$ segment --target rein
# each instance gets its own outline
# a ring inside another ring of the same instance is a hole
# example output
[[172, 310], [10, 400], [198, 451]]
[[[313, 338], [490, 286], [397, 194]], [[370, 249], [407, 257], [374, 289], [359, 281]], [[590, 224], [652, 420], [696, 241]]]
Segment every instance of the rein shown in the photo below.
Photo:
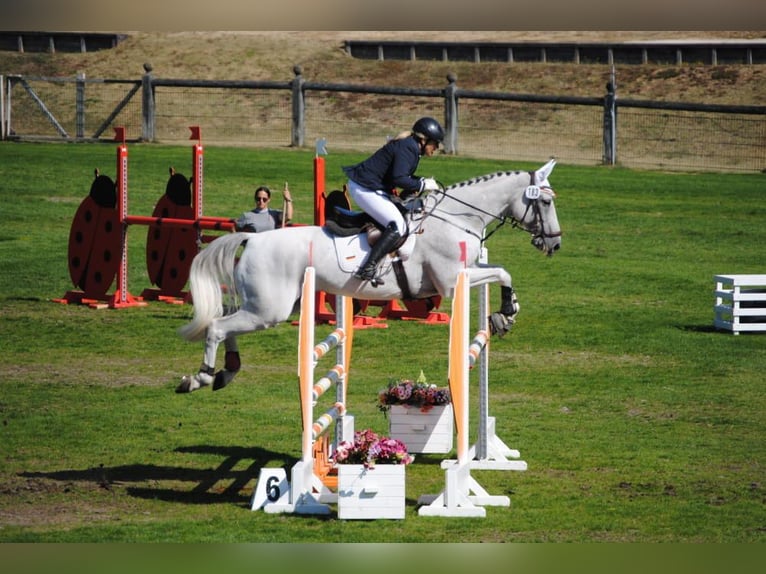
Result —
[[[494, 228], [482, 236], [467, 228], [461, 228], [462, 231], [479, 239], [482, 244], [486, 241], [506, 223], [510, 219], [513, 228], [520, 228], [530, 232], [522, 226], [522, 222], [531, 208], [533, 209], [534, 217], [536, 222], [539, 226], [541, 232], [534, 237], [557, 237], [562, 235], [562, 232], [554, 233], [547, 233], [545, 229], [545, 223], [542, 217], [539, 205], [539, 198], [531, 199], [527, 205], [521, 220], [503, 215], [496, 215], [449, 194], [444, 190], [435, 192], [443, 195], [442, 199], [449, 198], [456, 202], [477, 212], [489, 217], [497, 222]], [[450, 221], [445, 218], [434, 213], [441, 200], [440, 199], [428, 213], [428, 217], [434, 217], [452, 225], [458, 227], [454, 222]], [[544, 187], [539, 187], [540, 191], [555, 196], [552, 188], [546, 186]], [[536, 172], [529, 172], [530, 178], [530, 186], [535, 186]]]
[[[507, 222], [507, 216], [499, 216], [477, 207], [448, 193], [444, 190], [434, 192], [442, 195], [442, 199], [449, 198], [458, 203], [484, 215], [486, 215], [498, 222], [496, 226], [488, 233], [482, 236], [470, 229], [466, 228], [460, 228], [464, 232], [478, 238], [482, 244], [503, 225]], [[459, 228], [458, 224], [434, 213], [441, 201], [440, 199], [428, 213], [428, 217], [433, 217]]]

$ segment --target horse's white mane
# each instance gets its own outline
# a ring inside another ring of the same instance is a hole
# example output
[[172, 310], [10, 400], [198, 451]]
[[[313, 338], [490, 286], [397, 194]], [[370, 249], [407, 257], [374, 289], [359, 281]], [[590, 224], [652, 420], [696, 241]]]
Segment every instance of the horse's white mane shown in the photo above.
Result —
[[502, 171], [480, 176], [478, 176], [471, 179], [454, 184], [448, 187], [447, 189], [451, 189], [476, 184], [481, 182], [485, 182], [497, 177], [502, 177], [506, 176], [517, 175], [521, 173], [521, 171], [507, 171], [503, 172]]

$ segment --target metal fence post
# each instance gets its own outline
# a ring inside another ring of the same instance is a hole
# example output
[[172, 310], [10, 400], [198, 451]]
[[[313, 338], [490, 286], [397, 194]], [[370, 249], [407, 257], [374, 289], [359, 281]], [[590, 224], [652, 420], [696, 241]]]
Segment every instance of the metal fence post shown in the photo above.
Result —
[[152, 82], [152, 65], [146, 62], [143, 66], [146, 73], [142, 76], [142, 141], [151, 142], [155, 140], [155, 105], [154, 88]]
[[76, 139], [84, 139], [85, 114], [85, 72], [78, 72], [76, 79], [76, 108], [75, 135]]
[[304, 82], [301, 66], [297, 65], [293, 68], [295, 76], [291, 83], [292, 93], [292, 118], [291, 145], [294, 147], [303, 147], [304, 143], [305, 129], [305, 107], [303, 86]]
[[617, 134], [616, 101], [616, 94], [613, 76], [612, 80], [606, 85], [607, 93], [604, 98], [603, 131], [604, 150], [603, 151], [603, 163], [609, 165], [615, 165], [617, 161], [617, 144], [616, 140]]
[[445, 118], [445, 136], [444, 147], [445, 153], [452, 154], [457, 154], [458, 148], [458, 113], [457, 96], [456, 75], [451, 72], [447, 76], [448, 84], [444, 90], [445, 97], [444, 104], [445, 108], [444, 112]]
[[6, 111], [5, 106], [5, 79], [4, 75], [0, 74], [0, 141], [5, 140], [6, 138], [6, 120], [5, 115]]

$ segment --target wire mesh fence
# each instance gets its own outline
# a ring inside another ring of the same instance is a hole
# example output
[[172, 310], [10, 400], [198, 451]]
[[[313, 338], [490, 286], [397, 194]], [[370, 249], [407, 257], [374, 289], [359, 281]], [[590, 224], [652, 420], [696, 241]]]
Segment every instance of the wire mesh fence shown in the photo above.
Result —
[[341, 151], [352, 151], [369, 152], [383, 145], [387, 140], [410, 128], [419, 117], [426, 115], [440, 117], [443, 113], [443, 103], [433, 98], [425, 97], [333, 92], [317, 90], [307, 93], [305, 101], [305, 138], [307, 142], [313, 142], [317, 139], [326, 139], [331, 148]]
[[155, 137], [158, 142], [172, 143], [188, 140], [189, 136], [188, 126], [197, 125], [202, 127], [205, 141], [214, 144], [239, 145], [251, 145], [269, 147], [279, 147], [289, 145], [291, 140], [291, 97], [289, 91], [261, 90], [242, 88], [208, 87], [204, 88], [172, 87], [161, 86], [155, 90]]
[[569, 163], [597, 165], [602, 162], [603, 148], [602, 117], [603, 111], [600, 107], [592, 106], [500, 101], [474, 100], [460, 99], [460, 125], [458, 151], [460, 155], [491, 158], [511, 158], [516, 160], [533, 161], [547, 160], [551, 157]]
[[640, 168], [676, 170], [763, 171], [766, 167], [766, 120], [764, 116], [631, 108], [621, 106], [618, 110], [618, 158], [621, 165]]
[[[125, 126], [128, 131], [136, 136], [141, 133], [142, 109], [139, 89], [141, 81], [131, 80], [79, 80], [72, 78], [12, 78], [7, 78], [4, 93], [4, 132], [9, 136], [43, 139], [96, 139], [113, 136], [110, 126]], [[78, 105], [82, 105], [82, 113], [78, 113]]]

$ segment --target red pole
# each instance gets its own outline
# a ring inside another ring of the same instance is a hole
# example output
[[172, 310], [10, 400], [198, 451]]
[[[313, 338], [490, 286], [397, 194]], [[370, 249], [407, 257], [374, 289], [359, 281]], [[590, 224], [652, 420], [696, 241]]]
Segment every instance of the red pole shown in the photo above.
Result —
[[118, 217], [121, 227], [121, 241], [122, 247], [120, 264], [117, 279], [117, 289], [109, 303], [109, 308], [121, 308], [133, 306], [146, 305], [146, 303], [128, 293], [128, 247], [127, 236], [128, 224], [127, 220], [128, 206], [128, 151], [125, 141], [125, 127], [115, 128], [115, 140], [122, 142], [117, 146], [116, 164], [118, 203]]
[[234, 228], [234, 223], [231, 219], [221, 218], [220, 219], [206, 218], [195, 220], [165, 217], [145, 216], [128, 216], [124, 219], [126, 224], [137, 225], [152, 225], [174, 227], [183, 227], [210, 230], [221, 230], [232, 231]]

